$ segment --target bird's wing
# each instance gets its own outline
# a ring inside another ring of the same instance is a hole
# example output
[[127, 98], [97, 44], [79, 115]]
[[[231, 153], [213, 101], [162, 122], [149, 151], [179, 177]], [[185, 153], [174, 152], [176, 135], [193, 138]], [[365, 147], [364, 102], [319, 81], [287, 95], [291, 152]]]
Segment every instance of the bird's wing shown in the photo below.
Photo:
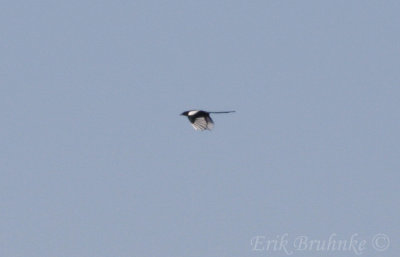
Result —
[[210, 130], [214, 127], [214, 123], [212, 119], [210, 119], [212, 118], [208, 116], [206, 117], [207, 125], [207, 129]]
[[210, 117], [198, 117], [192, 122], [192, 126], [193, 126], [195, 130], [202, 130], [211, 129], [213, 125], [213, 123]]

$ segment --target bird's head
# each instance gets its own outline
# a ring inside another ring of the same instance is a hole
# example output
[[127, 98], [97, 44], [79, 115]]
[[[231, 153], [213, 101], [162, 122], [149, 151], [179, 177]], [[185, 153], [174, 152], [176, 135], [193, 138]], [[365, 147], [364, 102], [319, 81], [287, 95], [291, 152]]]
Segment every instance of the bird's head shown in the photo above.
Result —
[[184, 111], [186, 112], [182, 112], [180, 115], [184, 116], [188, 116], [189, 111]]

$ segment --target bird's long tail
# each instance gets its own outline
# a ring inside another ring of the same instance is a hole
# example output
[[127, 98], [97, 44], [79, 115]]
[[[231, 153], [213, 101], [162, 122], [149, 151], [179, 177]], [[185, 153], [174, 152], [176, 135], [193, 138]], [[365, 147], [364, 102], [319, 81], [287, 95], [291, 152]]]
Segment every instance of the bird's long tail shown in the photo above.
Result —
[[216, 112], [208, 112], [211, 113], [217, 113], [215, 114], [222, 113], [232, 113], [236, 111], [218, 111]]

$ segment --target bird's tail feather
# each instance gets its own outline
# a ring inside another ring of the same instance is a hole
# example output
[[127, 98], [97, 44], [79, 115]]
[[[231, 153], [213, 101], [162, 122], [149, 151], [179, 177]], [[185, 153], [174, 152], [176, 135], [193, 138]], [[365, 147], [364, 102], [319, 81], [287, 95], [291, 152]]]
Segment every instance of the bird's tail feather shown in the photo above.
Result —
[[215, 113], [217, 114], [220, 113], [231, 113], [236, 112], [234, 110], [232, 111], [223, 111], [211, 112], [208, 113]]

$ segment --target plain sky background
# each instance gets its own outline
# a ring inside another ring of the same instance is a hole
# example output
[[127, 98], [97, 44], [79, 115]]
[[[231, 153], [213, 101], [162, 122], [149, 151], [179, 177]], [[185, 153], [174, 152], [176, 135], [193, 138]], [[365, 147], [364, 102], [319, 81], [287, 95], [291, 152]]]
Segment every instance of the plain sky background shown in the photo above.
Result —
[[[368, 242], [376, 233], [386, 233], [391, 239], [391, 247], [383, 253], [374, 251], [368, 243], [363, 256], [398, 256], [400, 232], [399, 216], [400, 138], [400, 1], [48, 1], [2, 1], [0, 8], [0, 89], [1, 137], [0, 150], [0, 257], [85, 257], [94, 256], [123, 257], [138, 256], [233, 257], [286, 256], [284, 252], [255, 252], [251, 250], [250, 239], [259, 234], [271, 238], [288, 233], [290, 240], [299, 234], [322, 240], [335, 233], [343, 240], [355, 233]], [[215, 111], [234, 109], [236, 114], [214, 115], [215, 127], [213, 131], [195, 132], [181, 112], [193, 108]], [[356, 256], [353, 252], [318, 253], [314, 252], [297, 252], [292, 256]]]

